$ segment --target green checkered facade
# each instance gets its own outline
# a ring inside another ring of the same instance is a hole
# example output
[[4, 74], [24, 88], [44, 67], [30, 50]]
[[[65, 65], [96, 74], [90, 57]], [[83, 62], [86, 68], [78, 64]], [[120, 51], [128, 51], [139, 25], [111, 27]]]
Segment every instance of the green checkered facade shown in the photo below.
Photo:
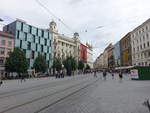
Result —
[[32, 26], [20, 21], [16, 21], [4, 27], [4, 31], [6, 31], [15, 35], [15, 47], [18, 47], [22, 49], [25, 53], [29, 63], [29, 68], [31, 69], [33, 66], [34, 61], [37, 56], [41, 54], [42, 55], [44, 55], [47, 62], [49, 69], [52, 65], [52, 37], [49, 31], [45, 29], [40, 29], [33, 26]]

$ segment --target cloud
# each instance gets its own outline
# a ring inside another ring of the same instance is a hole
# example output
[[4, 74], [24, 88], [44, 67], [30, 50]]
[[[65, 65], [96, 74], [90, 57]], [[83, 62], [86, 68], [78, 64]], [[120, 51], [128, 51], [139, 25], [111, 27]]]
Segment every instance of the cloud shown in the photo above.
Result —
[[[112, 42], [113, 44], [117, 42], [119, 40], [127, 33], [139, 25], [150, 17], [150, 6], [149, 8], [150, 1], [148, 0], [40, 0], [42, 4], [43, 4], [66, 24], [75, 32], [76, 31], [80, 33], [80, 38], [83, 43], [88, 42], [94, 44], [92, 45], [98, 48], [94, 48], [94, 59], [102, 52], [107, 45], [108, 44]], [[65, 34], [71, 37], [74, 34], [64, 26], [55, 18], [51, 15], [47, 13], [44, 9], [37, 4], [35, 0], [1, 0], [0, 15], [1, 13], [0, 17], [8, 17], [4, 20], [8, 21], [10, 16], [12, 19], [18, 18], [22, 19], [26, 21], [30, 24], [38, 27], [47, 28], [49, 27], [49, 22], [53, 19], [57, 22], [58, 28], [60, 32], [60, 33]], [[104, 26], [104, 27], [100, 29], [95, 28], [99, 26]], [[84, 31], [87, 30], [87, 32]]]

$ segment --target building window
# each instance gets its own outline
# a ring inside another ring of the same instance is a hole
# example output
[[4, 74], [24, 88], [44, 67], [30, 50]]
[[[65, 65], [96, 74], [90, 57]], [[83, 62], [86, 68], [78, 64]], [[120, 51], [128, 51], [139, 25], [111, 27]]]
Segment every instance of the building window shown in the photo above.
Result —
[[12, 41], [8, 41], [8, 47], [12, 47]]
[[0, 65], [3, 65], [4, 63], [4, 58], [0, 57]]
[[146, 30], [148, 30], [148, 26], [146, 26]]
[[144, 32], [144, 28], [142, 28], [143, 33]]
[[7, 55], [9, 55], [11, 51], [11, 49], [8, 49], [7, 51]]
[[47, 53], [49, 53], [49, 47], [47, 47]]
[[149, 47], [149, 42], [147, 42], [147, 46]]
[[34, 59], [35, 55], [34, 51], [32, 51], [32, 59]]
[[38, 37], [38, 27], [36, 30], [36, 34]]
[[36, 44], [36, 52], [38, 49], [38, 44]]
[[41, 45], [41, 52], [43, 52], [43, 45]]
[[48, 40], [49, 38], [49, 31], [48, 33]]
[[50, 41], [50, 48], [51, 46], [51, 39]]
[[150, 57], [150, 52], [148, 52], [148, 57]]
[[5, 49], [4, 48], [0, 48], [0, 55], [4, 55], [5, 53]]
[[44, 37], [44, 31], [42, 29], [42, 37]]
[[20, 48], [22, 48], [22, 40], [20, 40]]
[[47, 45], [47, 39], [44, 40], [45, 46]]
[[19, 39], [20, 31], [17, 31], [17, 39]]
[[24, 32], [24, 36], [26, 42], [27, 40], [27, 33]]
[[21, 23], [21, 31], [23, 31], [23, 23]]
[[28, 43], [27, 47], [29, 51], [31, 48], [31, 42], [28, 42]]
[[142, 45], [140, 45], [140, 49], [142, 49]]
[[144, 42], [144, 44], [144, 49], [146, 46]]
[[39, 38], [39, 45], [40, 43], [40, 36]]
[[143, 36], [143, 41], [145, 41], [145, 36]]
[[5, 40], [1, 40], [1, 45], [4, 46], [5, 46], [6, 41]]
[[35, 35], [32, 35], [33, 41], [35, 44]]
[[46, 53], [44, 53], [44, 56], [46, 60]]
[[147, 32], [146, 36], [148, 40], [148, 38], [149, 36]]
[[32, 26], [29, 25], [29, 33], [32, 33]]

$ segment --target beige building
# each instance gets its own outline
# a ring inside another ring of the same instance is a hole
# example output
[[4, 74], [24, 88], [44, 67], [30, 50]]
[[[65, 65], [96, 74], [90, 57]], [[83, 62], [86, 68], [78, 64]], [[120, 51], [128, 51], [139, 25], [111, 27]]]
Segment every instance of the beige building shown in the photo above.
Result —
[[0, 79], [4, 77], [6, 77], [7, 72], [6, 74], [5, 69], [5, 62], [7, 57], [9, 57], [9, 53], [13, 51], [14, 47], [14, 36], [8, 33], [1, 31], [0, 32]]
[[131, 50], [132, 54], [132, 65], [147, 66], [149, 66], [150, 64], [150, 19], [149, 19], [142, 24], [136, 28], [131, 32], [131, 48], [132, 52]]
[[[108, 69], [109, 67], [109, 62], [113, 63], [111, 62], [113, 62], [112, 59], [113, 61], [112, 54], [112, 50], [111, 52], [109, 51], [113, 49], [113, 45], [111, 44], [110, 44], [105, 48], [104, 52], [99, 55], [94, 63], [94, 68], [103, 69]], [[110, 62], [109, 60], [110, 58]]]
[[56, 23], [53, 21], [51, 22], [50, 23], [50, 32], [52, 33], [53, 43], [53, 47], [54, 45], [53, 49], [54, 53], [53, 51], [54, 55], [53, 53], [53, 58], [60, 58], [62, 62], [67, 56], [71, 56], [75, 58], [78, 63], [80, 55], [80, 46], [79, 35], [78, 33], [74, 33], [73, 37], [71, 37], [71, 38], [59, 33], [58, 32]]
[[103, 69], [104, 65], [104, 60], [103, 53], [101, 53], [97, 58], [95, 62], [94, 63], [94, 68], [101, 69]]

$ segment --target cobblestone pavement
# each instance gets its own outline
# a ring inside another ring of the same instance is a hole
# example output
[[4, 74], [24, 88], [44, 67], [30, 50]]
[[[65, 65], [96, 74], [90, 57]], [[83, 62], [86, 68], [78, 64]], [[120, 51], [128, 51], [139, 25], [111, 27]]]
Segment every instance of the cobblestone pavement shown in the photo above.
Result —
[[146, 98], [150, 98], [150, 81], [133, 81], [126, 75], [122, 81], [119, 80], [117, 74], [113, 80], [109, 74], [106, 81], [105, 81], [100, 77], [99, 76], [100, 80], [93, 85], [92, 85], [73, 95], [68, 97], [68, 98], [63, 100], [56, 104], [42, 111], [41, 113], [149, 113], [148, 108], [142, 105]]

